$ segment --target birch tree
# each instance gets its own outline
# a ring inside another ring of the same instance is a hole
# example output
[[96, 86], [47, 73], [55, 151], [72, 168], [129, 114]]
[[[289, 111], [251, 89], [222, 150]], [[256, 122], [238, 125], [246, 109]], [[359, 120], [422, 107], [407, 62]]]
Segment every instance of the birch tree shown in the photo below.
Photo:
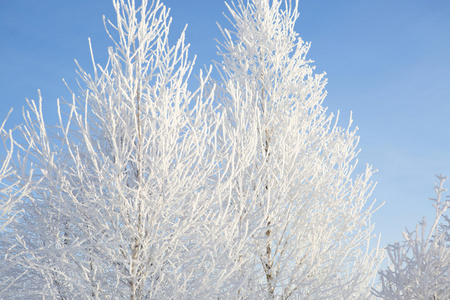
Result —
[[199, 75], [199, 88], [192, 92], [187, 87], [193, 68], [183, 34], [173, 46], [169, 41], [170, 13], [160, 1], [113, 0], [118, 22], [105, 24], [114, 46], [109, 49], [109, 62], [103, 67], [93, 62], [93, 75], [79, 68], [81, 94], [58, 104], [59, 124], [55, 127], [46, 126], [42, 110], [42, 101], [28, 101], [28, 109], [24, 111], [24, 125], [17, 128], [18, 138], [1, 131], [10, 144], [2, 173], [4, 183], [13, 187], [1, 190], [1, 203], [14, 203], [11, 211], [17, 213], [2, 230], [0, 240], [0, 296], [10, 299], [327, 299], [362, 299], [370, 297], [370, 288], [382, 256], [379, 248], [370, 246], [373, 226], [369, 220], [375, 208], [367, 200], [373, 188], [371, 167], [355, 176], [358, 137], [350, 122], [347, 128], [337, 126], [338, 120], [323, 107], [325, 80], [323, 73], [315, 76], [306, 55], [310, 46], [300, 39], [294, 29], [298, 13], [298, 2], [275, 0], [239, 0], [228, 5], [232, 30], [222, 29], [225, 39], [220, 48], [221, 62], [215, 63], [222, 77], [213, 81], [209, 71]]
[[444, 214], [450, 206], [450, 201], [442, 197], [446, 190], [443, 186], [447, 177], [441, 176], [437, 176], [439, 183], [435, 185], [436, 198], [430, 198], [436, 211], [434, 220], [427, 234], [425, 219], [419, 223], [414, 231], [407, 231], [403, 233], [403, 241], [388, 245], [387, 250], [389, 261], [389, 265], [386, 269], [379, 271], [381, 286], [379, 290], [374, 290], [374, 294], [378, 297], [384, 299], [394, 299], [398, 300], [417, 299], [422, 299], [437, 300], [450, 298], [450, 219]]
[[15, 299], [209, 299], [233, 290], [227, 281], [235, 268], [227, 243], [228, 220], [220, 208], [223, 201], [221, 194], [227, 187], [217, 185], [224, 180], [219, 167], [227, 168], [220, 145], [229, 145], [223, 141], [222, 117], [213, 110], [212, 99], [203, 92], [208, 75], [200, 75], [199, 89], [192, 93], [187, 87], [194, 63], [188, 59], [188, 48], [184, 40], [184, 32], [172, 47], [169, 42], [169, 10], [158, 0], [136, 4], [134, 0], [113, 0], [118, 22], [104, 22], [114, 46], [108, 49], [109, 59], [105, 67], [96, 64], [93, 56], [93, 76], [79, 68], [81, 93], [70, 101], [58, 103], [59, 125], [52, 127], [45, 125], [40, 95], [38, 101], [28, 101], [28, 109], [24, 111], [24, 125], [18, 128], [21, 142], [15, 142], [17, 157], [8, 169], [9, 153], [1, 172], [8, 182], [16, 182], [16, 192], [28, 186], [31, 192], [18, 195], [2, 190], [2, 204], [20, 196], [16, 209], [21, 213], [2, 233], [0, 247], [2, 279], [0, 283], [0, 298]]
[[228, 4], [231, 29], [222, 29], [224, 39], [219, 48], [222, 61], [215, 63], [222, 77], [218, 82], [217, 97], [226, 107], [233, 144], [232, 161], [241, 166], [234, 179], [233, 201], [234, 213], [240, 216], [243, 231], [252, 233], [247, 235], [249, 246], [239, 257], [246, 261], [239, 274], [246, 283], [236, 298], [245, 299], [363, 299], [370, 297], [370, 288], [383, 255], [379, 248], [369, 246], [373, 227], [369, 220], [374, 211], [373, 203], [366, 203], [374, 186], [370, 180], [373, 170], [368, 166], [363, 174], [353, 175], [356, 164], [358, 137], [351, 127], [351, 118], [347, 129], [337, 126], [338, 118], [328, 113], [322, 104], [326, 95], [324, 74], [316, 74], [306, 57], [310, 44], [303, 42], [294, 29], [298, 15], [298, 1], [237, 0]]

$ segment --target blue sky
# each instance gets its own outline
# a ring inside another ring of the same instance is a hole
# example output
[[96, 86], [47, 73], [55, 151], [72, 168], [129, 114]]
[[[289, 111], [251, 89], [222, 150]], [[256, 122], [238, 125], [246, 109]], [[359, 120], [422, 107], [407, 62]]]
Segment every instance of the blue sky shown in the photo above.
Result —
[[[426, 0], [300, 0], [300, 17], [296, 28], [303, 40], [312, 42], [309, 58], [314, 60], [319, 73], [326, 71], [329, 82], [327, 87], [328, 95], [324, 104], [332, 112], [341, 111], [341, 125], [345, 126], [351, 110], [355, 125], [359, 127], [361, 153], [359, 157], [360, 167], [368, 163], [380, 171], [373, 177], [378, 183], [372, 198], [385, 205], [374, 215], [373, 220], [376, 224], [375, 233], [381, 233], [382, 245], [401, 239], [401, 233], [405, 227], [412, 229], [425, 215], [430, 223], [435, 212], [428, 198], [434, 196], [433, 185], [436, 180], [434, 175], [440, 173], [450, 176], [450, 0]], [[88, 37], [92, 39], [95, 55], [100, 65], [105, 63], [110, 42], [104, 31], [102, 20], [103, 14], [113, 20], [115, 16], [110, 0], [41, 1], [16, 0], [0, 2], [0, 121], [5, 117], [10, 108], [14, 106], [14, 112], [7, 124], [8, 129], [21, 122], [21, 109], [25, 104], [25, 98], [37, 99], [37, 89], [41, 89], [44, 100], [45, 113], [49, 124], [56, 123], [56, 98], [70, 97], [62, 81], [64, 77], [73, 90], [77, 90], [74, 59], [78, 60], [87, 70], [91, 70]], [[215, 22], [229, 26], [222, 14], [226, 9], [223, 1], [209, 0], [165, 0], [165, 4], [172, 9], [173, 24], [172, 31], [175, 38], [188, 23], [187, 40], [191, 45], [190, 55], [198, 54], [197, 67], [209, 65], [216, 52], [215, 38], [221, 38]]]

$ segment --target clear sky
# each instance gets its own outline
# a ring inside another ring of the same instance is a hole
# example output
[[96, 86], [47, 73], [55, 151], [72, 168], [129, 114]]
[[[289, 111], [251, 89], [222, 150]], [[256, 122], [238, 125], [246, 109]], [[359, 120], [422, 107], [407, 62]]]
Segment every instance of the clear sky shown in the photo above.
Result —
[[[436, 180], [434, 174], [450, 175], [450, 1], [446, 0], [300, 0], [300, 17], [296, 28], [303, 40], [312, 42], [309, 58], [314, 60], [318, 72], [326, 71], [329, 82], [327, 87], [328, 95], [324, 104], [332, 112], [341, 111], [341, 125], [345, 126], [352, 110], [354, 123], [359, 129], [361, 152], [359, 156], [360, 165], [370, 164], [380, 171], [373, 177], [378, 183], [372, 198], [385, 205], [374, 215], [375, 232], [382, 235], [381, 242], [383, 246], [400, 238], [405, 226], [412, 230], [424, 215], [430, 223], [435, 212], [428, 198], [434, 196], [433, 185]], [[61, 79], [66, 79], [73, 90], [77, 90], [74, 59], [78, 60], [87, 70], [91, 70], [88, 37], [92, 39], [95, 55], [100, 65], [106, 62], [107, 46], [111, 44], [103, 29], [102, 14], [115, 21], [111, 0], [49, 1], [14, 0], [0, 2], [0, 121], [4, 118], [11, 107], [15, 109], [6, 127], [11, 128], [21, 121], [21, 110], [26, 98], [37, 99], [37, 89], [41, 89], [48, 123], [56, 123], [56, 98], [70, 96]], [[215, 38], [221, 38], [216, 22], [229, 26], [222, 13], [226, 8], [222, 0], [165, 0], [165, 4], [172, 9], [173, 25], [172, 34], [175, 38], [187, 23], [187, 40], [191, 45], [190, 55], [197, 55], [197, 66], [209, 65], [216, 56]]]

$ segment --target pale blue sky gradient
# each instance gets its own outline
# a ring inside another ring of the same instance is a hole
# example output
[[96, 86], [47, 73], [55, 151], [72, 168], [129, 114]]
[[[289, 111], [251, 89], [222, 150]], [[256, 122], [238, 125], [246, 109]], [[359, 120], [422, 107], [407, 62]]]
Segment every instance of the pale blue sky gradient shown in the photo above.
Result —
[[[314, 60], [318, 72], [327, 71], [328, 95], [324, 104], [332, 112], [341, 111], [341, 125], [346, 126], [350, 111], [353, 111], [354, 125], [359, 127], [361, 153], [359, 157], [360, 165], [371, 164], [380, 171], [373, 177], [378, 183], [372, 198], [385, 205], [375, 214], [373, 220], [376, 224], [375, 232], [382, 234], [382, 245], [401, 239], [401, 233], [406, 226], [412, 230], [424, 214], [431, 223], [435, 211], [427, 197], [434, 196], [433, 185], [436, 180], [434, 175], [440, 173], [450, 176], [450, 1], [400, 0], [300, 0], [300, 17], [296, 28], [303, 40], [312, 42], [309, 58]], [[88, 36], [91, 40], [98, 63], [105, 64], [107, 56], [107, 46], [111, 44], [103, 28], [102, 14], [115, 21], [111, 0], [50, 1], [2, 0], [0, 6], [0, 121], [4, 118], [11, 107], [15, 109], [6, 127], [10, 128], [21, 122], [21, 110], [26, 98], [37, 99], [37, 88], [42, 90], [45, 112], [49, 124], [56, 123], [56, 98], [70, 97], [62, 81], [64, 77], [73, 90], [77, 90], [74, 59], [78, 60], [87, 71], [91, 71]], [[230, 26], [222, 14], [226, 9], [223, 1], [209, 0], [165, 0], [165, 4], [172, 9], [173, 25], [172, 30], [174, 39], [188, 22], [187, 40], [191, 45], [190, 55], [198, 54], [197, 69], [217, 58], [215, 38], [221, 38], [215, 22]]]

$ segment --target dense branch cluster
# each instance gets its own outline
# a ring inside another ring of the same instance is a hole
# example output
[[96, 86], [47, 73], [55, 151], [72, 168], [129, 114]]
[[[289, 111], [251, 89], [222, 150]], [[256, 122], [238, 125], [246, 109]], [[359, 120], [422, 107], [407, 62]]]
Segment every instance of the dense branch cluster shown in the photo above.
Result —
[[[105, 29], [113, 42], [106, 67], [96, 64], [93, 56], [92, 75], [79, 67], [80, 93], [58, 104], [59, 125], [51, 127], [44, 122], [41, 101], [28, 101], [28, 109], [24, 111], [24, 124], [8, 131], [3, 122], [0, 131], [6, 153], [0, 164], [0, 295], [4, 299], [353, 299], [366, 299], [393, 289], [391, 271], [382, 272], [383, 292], [370, 291], [384, 253], [377, 245], [371, 245], [373, 225], [369, 222], [375, 205], [367, 202], [374, 186], [370, 180], [373, 171], [368, 166], [363, 174], [355, 174], [358, 138], [350, 120], [347, 129], [337, 126], [338, 121], [322, 104], [326, 95], [324, 74], [316, 74], [306, 57], [309, 47], [293, 29], [298, 15], [298, 1], [239, 0], [228, 4], [231, 29], [221, 28], [224, 38], [219, 44], [220, 61], [215, 62], [217, 77], [212, 76], [212, 68], [200, 73], [198, 88], [190, 90], [194, 62], [189, 60], [184, 31], [173, 46], [169, 40], [170, 18], [168, 9], [158, 0], [113, 0], [117, 22], [105, 21]], [[434, 224], [433, 237], [419, 242], [428, 245], [419, 249], [448, 262], [448, 251]], [[435, 200], [440, 213], [444, 211], [443, 201]], [[411, 252], [414, 233], [407, 238]], [[432, 273], [445, 272], [432, 264]], [[443, 281], [435, 279], [441, 294]], [[396, 248], [389, 250], [390, 255], [398, 255]], [[406, 258], [400, 258], [399, 268]]]
[[416, 230], [411, 232], [406, 230], [402, 243], [397, 243], [388, 246], [387, 250], [389, 261], [389, 266], [384, 270], [380, 270], [380, 277], [381, 285], [379, 289], [374, 291], [375, 295], [381, 298], [390, 300], [399, 299], [403, 300], [412, 299], [418, 299], [441, 300], [450, 298], [450, 219], [444, 214], [450, 206], [450, 201], [443, 198], [443, 193], [447, 190], [442, 186], [447, 178], [441, 175], [437, 176], [440, 183], [435, 186], [436, 198], [430, 198], [436, 211], [436, 215], [428, 234], [426, 231], [426, 226], [425, 219], [417, 226]]

